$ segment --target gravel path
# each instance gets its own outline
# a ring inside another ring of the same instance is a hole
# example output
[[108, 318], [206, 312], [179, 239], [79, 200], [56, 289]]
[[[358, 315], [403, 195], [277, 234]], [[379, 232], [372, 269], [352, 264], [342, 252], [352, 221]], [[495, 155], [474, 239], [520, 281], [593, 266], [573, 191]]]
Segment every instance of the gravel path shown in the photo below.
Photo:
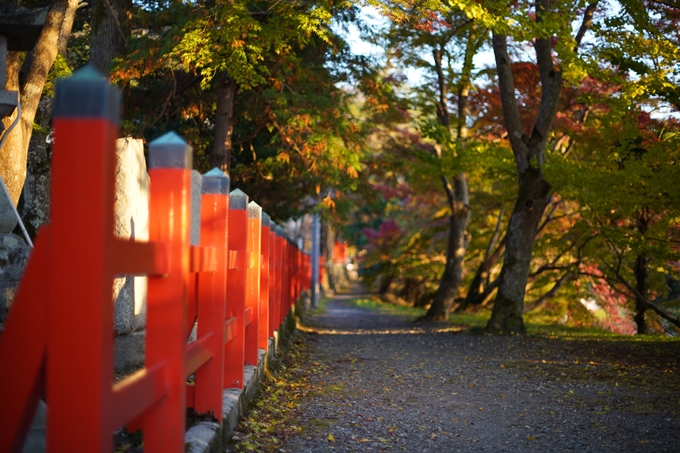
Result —
[[[679, 342], [657, 344], [650, 350], [576, 340], [471, 335], [445, 323], [416, 323], [399, 316], [381, 314], [352, 306], [349, 302], [357, 294], [338, 297], [327, 304], [327, 309], [309, 320], [312, 332], [304, 334], [303, 342], [311, 346], [291, 373], [303, 376], [312, 390], [301, 397], [294, 415], [300, 427], [295, 434], [286, 436], [278, 445], [281, 452], [335, 452], [392, 450], [414, 452], [513, 452], [536, 451], [561, 452], [680, 452], [680, 393], [677, 386], [658, 388], [665, 383], [677, 381]], [[657, 367], [646, 365], [652, 357], [652, 363], [663, 362]], [[637, 367], [646, 372], [636, 374]]]

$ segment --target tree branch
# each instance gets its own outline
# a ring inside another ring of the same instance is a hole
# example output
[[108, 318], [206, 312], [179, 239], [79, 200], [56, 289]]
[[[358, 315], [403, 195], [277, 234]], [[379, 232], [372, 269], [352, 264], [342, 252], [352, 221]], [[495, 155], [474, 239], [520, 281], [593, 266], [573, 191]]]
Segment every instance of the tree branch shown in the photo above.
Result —
[[680, 328], [680, 319], [673, 316], [654, 302], [650, 301], [643, 296], [636, 288], [629, 284], [626, 280], [620, 273], [618, 268], [615, 273], [617, 278], [630, 292], [634, 294], [636, 299], [658, 314], [661, 317], [677, 327]]
[[553, 216], [556, 210], [560, 203], [559, 201], [555, 202], [551, 201], [553, 205], [550, 211], [542, 223], [537, 230], [537, 235], [542, 232], [542, 231], [548, 223], [552, 220], [553, 220]]
[[436, 109], [437, 116], [441, 125], [447, 127], [450, 125], [450, 115], [448, 110], [447, 89], [446, 79], [444, 74], [442, 65], [443, 47], [441, 48], [437, 48], [433, 49], [433, 57], [438, 80], [439, 96]]
[[492, 37], [492, 42], [496, 63], [504, 120], [515, 158], [516, 163], [519, 174], [523, 174], [527, 167], [527, 161], [526, 156], [528, 150], [524, 142], [525, 134], [515, 94], [515, 89], [510, 57], [507, 48], [507, 36], [494, 33]]
[[125, 48], [129, 48], [129, 44], [126, 38], [126, 36], [122, 29], [122, 27], [117, 14], [110, 2], [110, 0], [103, 0], [107, 7], [114, 21], [116, 28], [125, 44]]
[[451, 210], [452, 216], [454, 211], [455, 196], [453, 188], [447, 176], [442, 175], [441, 178], [442, 182], [447, 198], [448, 204]]
[[561, 287], [570, 279], [574, 277], [574, 273], [571, 271], [566, 271], [560, 278], [557, 282], [555, 282], [552, 288], [533, 302], [524, 305], [524, 314], [539, 307], [543, 305], [546, 301], [555, 296]]
[[650, 0], [654, 3], [665, 5], [665, 6], [676, 9], [680, 9], [680, 2], [668, 0]]
[[[554, 65], [552, 53], [551, 37], [538, 37], [535, 41], [534, 45], [540, 76], [542, 93], [540, 108], [531, 134], [530, 145], [533, 148], [546, 140], [551, 129], [554, 118], [558, 108], [558, 103], [563, 83], [561, 71], [556, 69]], [[545, 14], [549, 12], [550, 0], [538, 0], [536, 4], [536, 22], [541, 23]], [[539, 147], [537, 157], [541, 158], [543, 154], [542, 147]], [[539, 160], [539, 165], [543, 164]]]
[[592, 24], [593, 16], [599, 2], [599, 0], [595, 0], [587, 6], [584, 15], [581, 26], [580, 27], [575, 38], [576, 44], [574, 48], [574, 52], [578, 52], [579, 47], [585, 34]]
[[[494, 281], [488, 284], [485, 288], [483, 292], [478, 295], [473, 299], [466, 304], [467, 307], [471, 307], [478, 306], [482, 304], [489, 299], [493, 292], [493, 291], [497, 289], [500, 284], [500, 277], [497, 277]], [[458, 312], [458, 310], [455, 311]]]
[[494, 231], [494, 232], [486, 250], [484, 258], [485, 262], [489, 257], [498, 240], [500, 229], [501, 224], [504, 212], [504, 208], [505, 207], [501, 206]]

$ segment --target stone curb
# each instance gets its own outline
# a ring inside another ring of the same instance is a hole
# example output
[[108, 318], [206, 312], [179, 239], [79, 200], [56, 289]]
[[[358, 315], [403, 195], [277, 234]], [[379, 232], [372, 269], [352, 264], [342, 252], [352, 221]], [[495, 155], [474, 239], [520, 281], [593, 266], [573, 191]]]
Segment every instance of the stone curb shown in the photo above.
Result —
[[221, 427], [217, 422], [201, 422], [187, 430], [185, 437], [186, 453], [220, 453], [224, 451], [236, 428], [240, 419], [249, 407], [257, 393], [266, 371], [278, 368], [280, 360], [295, 334], [297, 317], [294, 309], [285, 320], [280, 331], [275, 333], [275, 338], [270, 338], [268, 352], [262, 349], [258, 351], [258, 366], [245, 365], [244, 385], [243, 389], [230, 388], [223, 391], [223, 419]]

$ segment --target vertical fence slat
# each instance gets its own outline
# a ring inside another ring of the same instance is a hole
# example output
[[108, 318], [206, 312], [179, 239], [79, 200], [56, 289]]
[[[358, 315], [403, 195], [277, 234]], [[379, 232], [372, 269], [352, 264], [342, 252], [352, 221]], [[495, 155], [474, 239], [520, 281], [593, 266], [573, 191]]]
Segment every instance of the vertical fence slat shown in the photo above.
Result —
[[119, 93], [89, 67], [58, 83], [54, 112], [55, 141], [52, 156], [52, 184], [50, 230], [51, 236], [48, 257], [49, 272], [45, 282], [48, 287], [46, 382], [47, 403], [49, 407], [47, 449], [52, 452], [103, 452], [111, 449], [111, 427], [108, 419], [111, 409], [113, 354], [112, 271], [107, 259], [113, 239], [114, 146], [118, 133]]
[[278, 291], [277, 300], [278, 310], [277, 329], [279, 329], [286, 315], [285, 304], [285, 250], [285, 241], [283, 237], [283, 229], [278, 225], [276, 229], [277, 255], [277, 262], [278, 266], [277, 273], [277, 293]]
[[231, 192], [230, 197], [228, 246], [229, 252], [234, 257], [228, 271], [227, 296], [227, 319], [232, 317], [236, 319], [234, 328], [235, 334], [234, 338], [225, 345], [225, 361], [224, 388], [243, 388], [244, 370], [245, 324], [246, 292], [247, 244], [247, 229], [248, 225], [247, 212], [248, 197], [241, 190], [237, 189]]
[[268, 349], [268, 338], [271, 336], [270, 331], [270, 324], [269, 320], [270, 315], [269, 294], [269, 249], [270, 235], [269, 231], [270, 219], [268, 215], [264, 211], [262, 215], [261, 238], [261, 254], [260, 277], [260, 312], [259, 321], [260, 327], [258, 337], [258, 349]]
[[270, 238], [270, 263], [269, 286], [270, 321], [269, 322], [269, 336], [274, 338], [274, 331], [278, 329], [279, 321], [278, 286], [279, 277], [278, 262], [278, 253], [276, 229], [276, 224], [271, 221], [269, 234]]
[[144, 450], [149, 453], [176, 452], [184, 448], [186, 385], [186, 363], [187, 311], [190, 270], [190, 245], [189, 240], [190, 220], [191, 172], [191, 147], [173, 132], [161, 137], [150, 144], [150, 193], [149, 238], [155, 242], [164, 242], [168, 244], [169, 268], [165, 278], [150, 277], [148, 284], [146, 337], [146, 366], [151, 367], [163, 362], [167, 362], [168, 392], [166, 397], [146, 411], [143, 418]]
[[195, 411], [199, 413], [211, 413], [220, 424], [222, 417], [222, 393], [224, 377], [224, 349], [223, 332], [226, 313], [226, 296], [228, 253], [227, 244], [228, 228], [229, 179], [222, 171], [216, 168], [202, 176], [201, 228], [201, 245], [205, 247], [215, 247], [217, 266], [214, 272], [199, 274], [198, 325], [198, 337], [212, 333], [211, 359], [195, 372]]
[[248, 209], [247, 247], [249, 259], [246, 278], [247, 294], [247, 305], [251, 311], [251, 323], [246, 327], [245, 352], [244, 360], [246, 364], [257, 366], [258, 360], [258, 348], [260, 305], [260, 271], [261, 237], [261, 224], [262, 210], [260, 206], [253, 202], [249, 202]]

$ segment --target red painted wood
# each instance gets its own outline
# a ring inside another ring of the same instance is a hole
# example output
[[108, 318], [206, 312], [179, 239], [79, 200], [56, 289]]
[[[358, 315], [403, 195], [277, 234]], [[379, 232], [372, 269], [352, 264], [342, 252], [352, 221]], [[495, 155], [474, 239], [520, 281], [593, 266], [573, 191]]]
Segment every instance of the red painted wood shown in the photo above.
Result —
[[113, 411], [111, 417], [111, 425], [116, 427], [125, 425], [125, 423], [139, 416], [148, 408], [165, 397], [166, 393], [167, 371], [167, 367], [164, 363], [160, 363], [153, 367], [140, 370], [113, 386]]
[[214, 341], [215, 337], [212, 332], [205, 332], [194, 341], [187, 345], [186, 360], [186, 370], [187, 374], [192, 374], [212, 358], [212, 352], [211, 347]]
[[277, 327], [279, 330], [285, 317], [286, 310], [285, 309], [285, 256], [285, 239], [282, 237], [277, 235], [277, 258], [278, 270], [277, 281], [277, 290], [278, 294], [277, 296], [278, 314]]
[[261, 227], [261, 218], [248, 218], [247, 239], [247, 250], [249, 258], [246, 274], [246, 303], [251, 312], [250, 315], [251, 322], [246, 326], [245, 333], [245, 344], [244, 359], [246, 364], [257, 366], [258, 362], [258, 342], [260, 307], [260, 281]]
[[229, 198], [228, 194], [204, 194], [202, 198], [201, 211], [201, 245], [213, 249], [215, 266], [213, 271], [199, 274], [198, 287], [198, 337], [210, 335], [212, 340], [205, 345], [211, 352], [211, 359], [195, 371], [195, 411], [199, 413], [211, 413], [219, 423], [222, 419], [222, 394], [224, 379], [224, 335], [227, 329], [225, 325], [228, 254], [227, 244], [228, 230], [228, 212]]
[[259, 349], [268, 349], [268, 340], [271, 335], [269, 318], [270, 314], [269, 295], [269, 247], [270, 237], [269, 226], [261, 226], [261, 248], [260, 271], [260, 291], [259, 298], [260, 302], [259, 327], [258, 340], [257, 344]]
[[139, 275], [144, 274], [155, 276], [164, 276], [168, 270], [168, 249], [165, 243], [144, 243], [114, 238], [114, 245], [111, 250], [112, 254], [110, 258], [111, 264], [113, 268], [118, 275], [127, 274]]
[[274, 331], [279, 329], [279, 316], [278, 293], [279, 270], [278, 267], [278, 253], [277, 238], [275, 230], [273, 228], [269, 234], [270, 239], [269, 268], [269, 305], [270, 309], [269, 324], [269, 336], [274, 337]]
[[232, 340], [236, 334], [235, 326], [236, 326], [236, 317], [231, 317], [225, 321], [224, 325], [223, 342], [225, 344]]
[[245, 317], [246, 292], [247, 244], [247, 210], [229, 209], [228, 214], [229, 224], [228, 246], [230, 253], [230, 264], [234, 265], [229, 267], [227, 287], [227, 301], [226, 318], [236, 317], [233, 339], [225, 345], [224, 388], [243, 388], [244, 370]]
[[144, 449], [146, 453], [179, 452], [184, 448], [186, 386], [186, 341], [188, 334], [188, 293], [190, 289], [190, 253], [189, 238], [191, 173], [189, 169], [154, 168], [150, 170], [150, 241], [168, 243], [170, 260], [167, 278], [149, 278], [147, 303], [146, 366], [150, 368], [161, 362], [168, 362], [168, 393], [159, 403], [151, 407], [144, 415]]
[[[105, 119], [58, 118], [54, 119], [55, 139], [52, 156], [51, 234], [48, 256], [49, 277], [44, 281], [48, 289], [47, 326], [46, 390], [49, 413], [47, 420], [47, 449], [51, 452], [102, 452], [111, 449], [113, 428], [110, 417], [112, 411], [113, 317], [111, 290], [114, 273], [109, 259], [113, 245], [114, 144], [118, 134], [117, 127]], [[78, 384], [74, 386], [73, 377], [78, 375]]]
[[[247, 219], [247, 210], [229, 210], [226, 195], [203, 195], [201, 246], [189, 246], [190, 170], [159, 168], [150, 170], [150, 243], [144, 244], [113, 238], [114, 143], [118, 129], [106, 119], [55, 118], [55, 146], [53, 151], [52, 206], [50, 227], [41, 231], [0, 342], [0, 451], [19, 451], [39, 397], [45, 389], [48, 396], [48, 450], [55, 452], [110, 452], [112, 431], [127, 422], [130, 430], [143, 424], [145, 453], [183, 453], [186, 405], [193, 405], [198, 413], [211, 413], [221, 421], [223, 387], [243, 388], [243, 363], [257, 364], [257, 348], [266, 348], [274, 329], [279, 329], [294, 302], [310, 284], [310, 258], [256, 219]], [[113, 364], [111, 284], [114, 276], [122, 273], [149, 274], [145, 368], [114, 385], [110, 382]], [[187, 346], [186, 340], [196, 315], [198, 319], [198, 340]], [[187, 388], [186, 376], [196, 370], [196, 384]], [[72, 291], [76, 275], [79, 291]]]

